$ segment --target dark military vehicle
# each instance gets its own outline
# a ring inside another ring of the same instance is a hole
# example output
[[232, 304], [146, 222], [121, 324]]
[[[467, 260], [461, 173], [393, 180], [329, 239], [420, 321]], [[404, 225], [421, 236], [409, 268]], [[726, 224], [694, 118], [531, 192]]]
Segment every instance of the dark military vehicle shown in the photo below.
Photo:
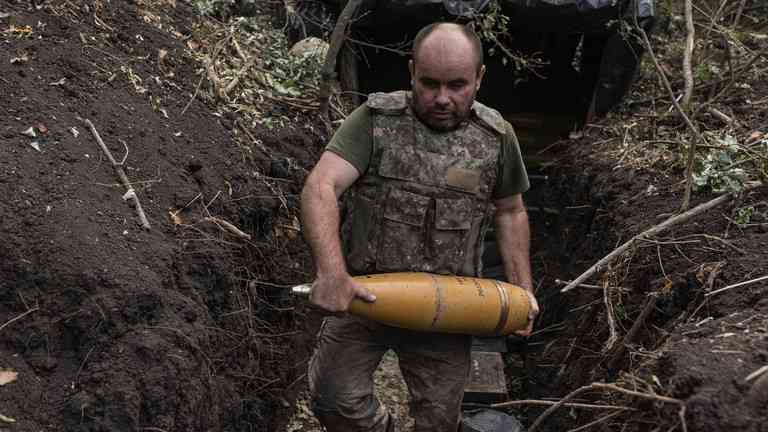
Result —
[[[604, 115], [623, 98], [635, 74], [643, 50], [627, 30], [637, 23], [647, 28], [653, 22], [654, 0], [364, 0], [351, 26], [350, 34], [339, 60], [340, 81], [344, 90], [366, 94], [377, 91], [390, 91], [409, 87], [406, 54], [416, 33], [424, 25], [441, 20], [467, 22], [475, 16], [494, 10], [507, 18], [506, 35], [500, 33], [499, 40], [514, 55], [534, 60], [538, 65], [517, 70], [494, 42], [485, 42], [487, 73], [478, 97], [480, 101], [497, 109], [515, 125], [526, 153], [530, 155], [572, 130], [580, 128], [594, 117]], [[333, 26], [346, 0], [298, 0], [297, 5], [305, 25], [291, 34], [294, 41]]]

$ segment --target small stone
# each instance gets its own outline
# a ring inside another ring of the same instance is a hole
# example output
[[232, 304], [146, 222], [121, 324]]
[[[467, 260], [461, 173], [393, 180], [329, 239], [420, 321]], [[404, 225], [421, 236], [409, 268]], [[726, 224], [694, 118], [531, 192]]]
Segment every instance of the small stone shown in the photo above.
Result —
[[318, 56], [323, 59], [326, 57], [329, 47], [328, 43], [316, 37], [310, 37], [302, 40], [293, 45], [289, 51], [291, 55], [301, 57]]

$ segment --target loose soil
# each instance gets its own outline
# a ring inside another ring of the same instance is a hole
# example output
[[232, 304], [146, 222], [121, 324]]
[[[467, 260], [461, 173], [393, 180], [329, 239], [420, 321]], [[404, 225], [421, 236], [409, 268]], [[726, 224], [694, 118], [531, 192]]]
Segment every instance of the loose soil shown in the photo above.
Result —
[[[312, 279], [310, 258], [295, 227], [300, 189], [326, 138], [303, 126], [314, 123], [313, 114], [275, 106], [296, 120], [283, 130], [249, 125], [245, 136], [240, 117], [198, 96], [202, 67], [190, 53], [200, 18], [185, 2], [46, 2], [40, 9], [8, 0], [0, 2], [0, 93], [2, 97], [0, 124], [0, 370], [18, 371], [18, 379], [0, 387], [0, 431], [218, 431], [316, 430], [305, 401], [306, 368], [319, 318], [286, 294], [288, 287]], [[768, 431], [766, 375], [745, 382], [746, 377], [768, 363], [768, 284], [764, 280], [705, 298], [703, 293], [768, 274], [768, 190], [763, 186], [638, 246], [590, 282], [610, 285], [618, 335], [626, 335], [652, 291], [660, 298], [626, 352], [616, 354], [621, 339], [605, 351], [609, 330], [602, 289], [580, 289], [561, 295], [555, 279], [572, 279], [617, 245], [675, 212], [681, 195], [680, 170], [661, 171], [618, 153], [608, 129], [641, 111], [627, 107], [557, 147], [557, 158], [539, 174], [548, 175], [526, 197], [532, 221], [532, 259], [543, 309], [536, 334], [527, 341], [509, 341], [508, 371], [512, 399], [557, 398], [594, 381], [617, 382], [641, 392], [662, 394], [685, 401], [688, 431]], [[581, 398], [637, 408], [600, 425], [605, 430], [642, 431], [680, 429], [677, 407], [594, 391]], [[153, 226], [142, 231], [114, 171], [79, 118], [89, 118], [125, 169]], [[389, 358], [377, 379], [402, 423], [406, 423], [405, 393], [396, 376], [395, 359]], [[604, 412], [560, 409], [543, 430], [567, 430], [604, 416]], [[765, 111], [739, 112], [745, 133], [765, 130]], [[529, 426], [543, 410], [528, 407], [511, 411]], [[252, 237], [247, 241], [207, 218], [229, 221]], [[632, 98], [648, 96], [653, 75], [645, 75]], [[749, 224], [734, 223], [738, 209], [755, 208]], [[768, 87], [753, 82], [754, 100], [767, 97]], [[715, 196], [697, 192], [694, 205]], [[663, 127], [680, 127], [679, 120], [667, 118]], [[744, 96], [735, 93], [734, 107], [744, 105]], [[35, 139], [21, 132], [36, 127]]]
[[[16, 421], [0, 425], [18, 431], [267, 430], [283, 409], [282, 394], [303, 373], [307, 349], [297, 349], [292, 340], [307, 340], [285, 288], [309, 278], [307, 254], [292, 226], [305, 170], [313, 161], [316, 138], [299, 129], [250, 131], [272, 151], [268, 158], [248, 151], [233, 135], [234, 114], [217, 112], [196, 97], [198, 65], [186, 51], [199, 16], [188, 4], [172, 2], [46, 2], [41, 9], [32, 9], [29, 2], [2, 2], [0, 12], [11, 15], [0, 20], [3, 47], [0, 73], [2, 156], [0, 160], [1, 216], [0, 275], [0, 368], [18, 371], [18, 380], [0, 388], [0, 413]], [[125, 168], [153, 228], [141, 230], [135, 212], [123, 199], [117, 176], [79, 117], [90, 118], [119, 162], [125, 155]], [[228, 221], [253, 236], [243, 241], [203, 218], [211, 216]], [[30, 127], [38, 128], [37, 139], [21, 134]]]

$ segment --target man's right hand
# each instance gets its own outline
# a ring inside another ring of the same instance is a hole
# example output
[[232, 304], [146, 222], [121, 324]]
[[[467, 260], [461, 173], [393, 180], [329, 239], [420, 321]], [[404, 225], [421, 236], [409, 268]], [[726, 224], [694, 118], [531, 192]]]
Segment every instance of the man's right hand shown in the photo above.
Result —
[[346, 273], [339, 274], [319, 275], [312, 285], [310, 293], [310, 302], [315, 305], [329, 312], [336, 313], [345, 313], [353, 299], [357, 297], [367, 302], [375, 302], [376, 298], [373, 294], [353, 279]]

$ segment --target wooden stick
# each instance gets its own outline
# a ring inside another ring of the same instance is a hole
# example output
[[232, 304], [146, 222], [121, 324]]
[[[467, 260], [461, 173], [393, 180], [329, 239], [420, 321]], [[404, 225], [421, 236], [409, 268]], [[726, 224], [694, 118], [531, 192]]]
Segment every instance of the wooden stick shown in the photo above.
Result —
[[579, 427], [571, 429], [566, 432], [579, 432], [587, 429], [591, 427], [604, 422], [608, 420], [621, 414], [621, 411], [610, 413], [591, 422]]
[[654, 309], [657, 302], [657, 295], [655, 292], [650, 294], [640, 314], [633, 324], [631, 328], [624, 337], [618, 346], [616, 351], [612, 356], [607, 365], [609, 369], [614, 369], [616, 364], [622, 357], [627, 348], [627, 345], [631, 343], [645, 322], [647, 318]]
[[227, 221], [214, 217], [206, 217], [201, 220], [211, 222], [219, 226], [230, 233], [236, 236], [247, 240], [251, 240], [252, 236], [244, 232], [231, 223]]
[[[513, 401], [509, 401], [493, 404], [490, 407], [494, 409], [522, 405], [530, 405], [551, 406], [557, 404], [557, 401], [539, 400], [515, 400]], [[595, 409], [612, 409], [622, 411], [634, 411], [634, 408], [622, 406], [604, 405], [595, 404], [573, 403], [566, 403], [561, 406], [574, 408]]]
[[527, 432], [534, 432], [540, 427], [544, 420], [559, 408], [563, 406], [570, 400], [582, 393], [592, 390], [608, 390], [623, 393], [632, 396], [646, 399], [655, 400], [666, 403], [676, 404], [682, 407], [680, 413], [682, 420], [682, 427], [684, 432], [687, 432], [687, 426], [684, 419], [685, 407], [684, 402], [678, 399], [647, 393], [643, 393], [630, 390], [612, 384], [598, 383], [592, 383], [592, 384], [580, 387], [567, 395], [562, 399], [542, 413], [528, 430]]
[[8, 321], [1, 326], [0, 327], [0, 331], [1, 331], [6, 327], [16, 321], [33, 312], [38, 310], [40, 308], [38, 307], [34, 307], [14, 318]]
[[687, 115], [685, 111], [678, 102], [664, 71], [657, 59], [647, 34], [642, 27], [636, 25], [637, 30], [641, 36], [647, 51], [653, 62], [658, 74], [661, 78], [664, 85], [670, 97], [672, 103], [686, 124], [693, 133], [696, 140], [689, 143], [689, 148], [687, 165], [686, 170], [686, 189], [681, 207], [681, 211], [687, 210], [690, 203], [690, 198], [693, 182], [692, 178], [693, 170], [693, 165], [697, 142], [700, 143], [706, 143], [706, 141], [698, 129]]
[[745, 378], [744, 382], [748, 382], [758, 377], [764, 373], [768, 372], [768, 365], [767, 365], [760, 368], [753, 372]]
[[332, 82], [336, 75], [336, 65], [338, 54], [344, 42], [348, 26], [351, 19], [361, 4], [363, 0], [349, 0], [342, 11], [337, 21], [331, 36], [330, 42], [324, 65], [321, 72], [321, 81], [319, 94], [320, 104], [320, 114], [327, 122], [329, 118], [328, 110], [330, 101]]
[[138, 214], [142, 227], [147, 230], [151, 228], [150, 224], [145, 214], [138, 198], [122, 166], [122, 164], [117, 162], [103, 141], [92, 122], [88, 119], [81, 119], [88, 127], [102, 150], [112, 165], [126, 190], [126, 192], [123, 196], [123, 199], [132, 202]]
[[[577, 285], [582, 288], [598, 290], [605, 290], [602, 286], [591, 284], [586, 284], [582, 283]], [[561, 285], [565, 286], [571, 283], [571, 281], [565, 280], [555, 279], [554, 281], [556, 285]], [[611, 287], [621, 291], [630, 291], [628, 288], [622, 287]]]
[[768, 279], [768, 275], [758, 278], [738, 283], [727, 286], [705, 294], [705, 297], [709, 297], [711, 296], [730, 289], [761, 281]]
[[733, 119], [721, 111], [713, 107], [708, 107], [707, 110], [708, 113], [727, 124], [730, 124], [734, 122], [734, 119]]
[[693, 23], [692, 0], [685, 0], [684, 12], [686, 24], [686, 41], [683, 62], [683, 71], [685, 83], [683, 96], [681, 105], [686, 110], [689, 106], [693, 92], [694, 84], [692, 69], [692, 59], [694, 47], [695, 28]]
[[681, 214], [674, 216], [659, 224], [635, 236], [600, 260], [561, 290], [561, 292], [566, 292], [571, 290], [583, 282], [588, 278], [600, 270], [614, 259], [626, 252], [636, 241], [653, 236], [663, 231], [672, 226], [676, 225], [704, 212], [730, 201], [737, 193], [728, 193], [702, 204]]

